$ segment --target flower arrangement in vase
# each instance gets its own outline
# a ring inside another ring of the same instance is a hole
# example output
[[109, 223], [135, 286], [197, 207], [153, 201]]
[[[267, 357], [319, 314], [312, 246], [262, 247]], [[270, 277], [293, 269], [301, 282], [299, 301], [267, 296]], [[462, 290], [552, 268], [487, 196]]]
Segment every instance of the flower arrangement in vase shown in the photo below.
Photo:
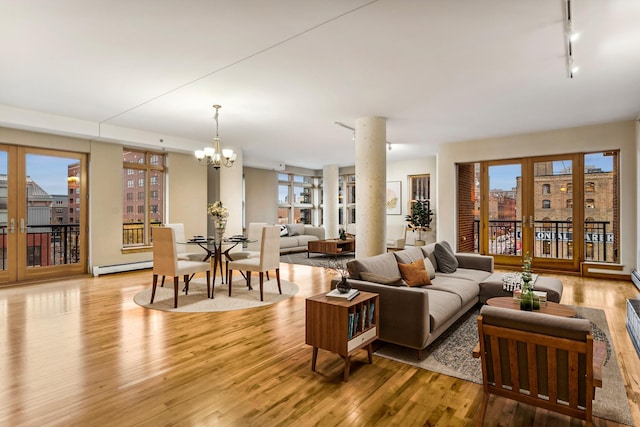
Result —
[[528, 251], [523, 260], [522, 267], [523, 271], [521, 275], [522, 280], [521, 291], [520, 308], [527, 311], [538, 310], [540, 309], [540, 300], [534, 293], [534, 289], [532, 281], [532, 268], [531, 270], [532, 259]]
[[216, 239], [219, 243], [223, 238], [229, 213], [227, 208], [223, 206], [222, 201], [216, 201], [216, 202], [209, 204], [207, 210], [208, 214], [213, 217], [214, 223], [216, 230]]

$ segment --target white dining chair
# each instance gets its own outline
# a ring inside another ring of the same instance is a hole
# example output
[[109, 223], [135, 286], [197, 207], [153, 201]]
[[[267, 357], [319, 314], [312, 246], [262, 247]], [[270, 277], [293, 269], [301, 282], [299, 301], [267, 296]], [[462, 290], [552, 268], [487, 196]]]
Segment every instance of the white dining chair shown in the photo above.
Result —
[[231, 296], [232, 280], [232, 276], [233, 270], [246, 271], [247, 286], [251, 289], [251, 272], [259, 272], [260, 288], [260, 300], [263, 301], [263, 293], [264, 273], [275, 269], [279, 293], [282, 293], [279, 273], [280, 257], [280, 226], [266, 226], [262, 228], [260, 254], [259, 258], [247, 258], [229, 262], [228, 267], [228, 274], [229, 296]]
[[200, 261], [204, 260], [207, 255], [204, 251], [192, 252], [187, 251], [192, 245], [182, 244], [187, 242], [183, 223], [171, 223], [169, 224], [165, 224], [165, 227], [173, 228], [175, 233], [176, 249], [177, 254], [179, 260], [187, 260]]
[[179, 276], [183, 276], [185, 284], [185, 293], [188, 294], [190, 280], [193, 274], [201, 272], [206, 272], [207, 287], [207, 297], [211, 296], [211, 275], [210, 277], [211, 264], [208, 262], [184, 260], [179, 260], [176, 249], [175, 230], [168, 227], [154, 227], [152, 231], [153, 245], [153, 284], [150, 305], [154, 301], [158, 278], [158, 276], [166, 276], [173, 277], [174, 281], [174, 308], [178, 307], [178, 290]]

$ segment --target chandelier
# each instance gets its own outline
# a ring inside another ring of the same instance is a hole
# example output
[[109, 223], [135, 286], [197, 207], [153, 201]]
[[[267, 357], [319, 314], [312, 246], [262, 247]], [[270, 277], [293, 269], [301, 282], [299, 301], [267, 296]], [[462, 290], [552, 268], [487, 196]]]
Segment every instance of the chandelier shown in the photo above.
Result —
[[201, 165], [212, 165], [215, 169], [219, 169], [222, 164], [226, 167], [232, 167], [238, 155], [233, 150], [229, 149], [221, 149], [220, 140], [218, 132], [218, 120], [220, 105], [213, 105], [215, 112], [214, 118], [216, 123], [216, 134], [213, 147], [206, 147], [202, 150], [195, 150], [195, 156]]

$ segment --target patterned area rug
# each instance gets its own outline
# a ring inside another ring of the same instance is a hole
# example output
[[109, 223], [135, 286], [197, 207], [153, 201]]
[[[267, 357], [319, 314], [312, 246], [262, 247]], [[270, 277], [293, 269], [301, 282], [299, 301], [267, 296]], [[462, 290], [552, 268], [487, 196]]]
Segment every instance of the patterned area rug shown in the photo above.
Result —
[[[425, 350], [426, 356], [422, 361], [417, 361], [417, 351], [396, 345], [386, 343], [374, 354], [387, 358], [395, 360], [421, 368], [469, 381], [482, 385], [482, 373], [480, 360], [472, 358], [472, 350], [478, 341], [477, 320], [479, 308], [465, 314]], [[605, 315], [603, 310], [581, 307], [573, 307], [577, 312], [579, 317], [585, 318], [591, 321], [594, 339], [605, 342], [607, 346], [607, 355], [603, 369], [603, 388], [597, 388], [593, 409], [594, 416], [629, 425], [633, 425], [627, 397], [615, 354], [612, 350], [609, 330]]]
[[306, 265], [320, 267], [327, 267], [330, 260], [337, 259], [341, 261], [347, 262], [355, 258], [355, 254], [351, 253], [352, 254], [336, 255], [338, 256], [312, 253], [307, 258], [307, 252], [298, 252], [294, 253], [284, 254], [280, 256], [280, 262], [284, 263]]
[[264, 301], [260, 301], [259, 281], [256, 276], [252, 280], [253, 290], [248, 290], [244, 279], [233, 282], [232, 297], [228, 297], [228, 285], [216, 283], [214, 287], [214, 299], [206, 298], [206, 281], [203, 277], [194, 279], [190, 282], [189, 295], [185, 295], [182, 291], [183, 283], [180, 283], [180, 291], [178, 299], [178, 308], [174, 310], [174, 293], [173, 282], [169, 283], [165, 282], [165, 287], [157, 287], [154, 303], [149, 305], [151, 294], [151, 285], [134, 296], [134, 303], [146, 308], [175, 312], [214, 312], [247, 309], [273, 304], [292, 297], [300, 290], [296, 284], [285, 280], [281, 280], [282, 295], [278, 293], [277, 283], [275, 279], [264, 282]]

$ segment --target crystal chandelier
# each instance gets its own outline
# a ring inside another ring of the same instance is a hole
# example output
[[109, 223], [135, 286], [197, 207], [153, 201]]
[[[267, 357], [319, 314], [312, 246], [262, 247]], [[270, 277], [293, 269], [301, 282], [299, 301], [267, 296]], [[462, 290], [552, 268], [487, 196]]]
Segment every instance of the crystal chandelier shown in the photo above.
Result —
[[238, 155], [231, 149], [221, 149], [220, 140], [218, 132], [218, 120], [220, 105], [213, 105], [215, 112], [214, 118], [216, 123], [216, 134], [213, 147], [206, 147], [202, 150], [195, 150], [195, 156], [201, 165], [212, 165], [215, 169], [219, 169], [221, 165], [228, 167], [232, 167]]

